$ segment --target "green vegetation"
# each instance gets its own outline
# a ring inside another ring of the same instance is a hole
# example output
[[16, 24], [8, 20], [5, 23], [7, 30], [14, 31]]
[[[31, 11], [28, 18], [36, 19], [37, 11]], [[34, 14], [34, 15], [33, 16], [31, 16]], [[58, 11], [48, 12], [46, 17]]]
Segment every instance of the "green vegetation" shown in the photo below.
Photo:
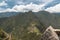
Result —
[[1, 29], [0, 30], [0, 40], [4, 40], [7, 36], [5, 32]]
[[[10, 16], [10, 17], [3, 17], [3, 18], [0, 18], [0, 28], [3, 29], [4, 31], [7, 32], [7, 33], [12, 35], [12, 40], [39, 40], [42, 34], [48, 26], [52, 25], [53, 27], [55, 27], [55, 28], [60, 28], [59, 26], [60, 26], [60, 14], [50, 14], [49, 12], [46, 12], [46, 11], [41, 11], [41, 12], [33, 13], [33, 12], [29, 11], [30, 12], [20, 13], [14, 16]], [[1, 34], [1, 33], [0, 34]], [[0, 36], [1, 36], [1, 35]]]
[[39, 20], [36, 15], [32, 12], [30, 11], [31, 12], [22, 13], [18, 14], [18, 15], [4, 18], [1, 18], [0, 20], [1, 24], [0, 22], [0, 28], [1, 28], [9, 34], [13, 35], [12, 36], [12, 40], [38, 40], [42, 34], [41, 33], [41, 32], [38, 28], [37, 26], [40, 25], [42, 26], [38, 26], [41, 27], [43, 27], [41, 24]]

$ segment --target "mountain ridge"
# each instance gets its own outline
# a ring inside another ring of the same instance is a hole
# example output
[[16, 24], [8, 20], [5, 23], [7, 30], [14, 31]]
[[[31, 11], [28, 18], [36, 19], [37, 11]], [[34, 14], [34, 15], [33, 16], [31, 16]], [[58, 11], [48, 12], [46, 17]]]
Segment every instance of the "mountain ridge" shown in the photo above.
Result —
[[[35, 13], [35, 12], [29, 11], [29, 12], [25, 12], [25, 13], [19, 13], [17, 15], [9, 16], [9, 17], [3, 17], [3, 18], [0, 18], [0, 27], [2, 29], [5, 31], [10, 34], [11, 33], [13, 35], [13, 38], [16, 38], [16, 40], [18, 39], [19, 40], [19, 39], [22, 39], [22, 40], [28, 40], [30, 38], [30, 40], [34, 39], [34, 40], [37, 40], [40, 39], [40, 37], [41, 37], [42, 33], [45, 31], [47, 27], [50, 26], [50, 25], [53, 26], [54, 28], [60, 28], [59, 26], [60, 26], [60, 22], [59, 21], [60, 20], [60, 14], [50, 13], [46, 11], [40, 11], [40, 12], [37, 12]], [[36, 36], [37, 37], [38, 34], [38, 38], [36, 39], [31, 36]], [[25, 36], [26, 38], [24, 38]], [[59, 16], [58, 15], [59, 15]], [[34, 34], [34, 35], [33, 35]], [[29, 35], [29, 36], [28, 35]], [[17, 38], [16, 37], [17, 37]]]

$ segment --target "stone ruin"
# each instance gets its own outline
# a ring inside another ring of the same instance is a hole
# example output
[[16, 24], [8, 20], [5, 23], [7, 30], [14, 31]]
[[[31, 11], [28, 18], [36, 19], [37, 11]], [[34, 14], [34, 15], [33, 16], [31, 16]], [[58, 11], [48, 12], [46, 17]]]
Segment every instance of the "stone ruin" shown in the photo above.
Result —
[[41, 38], [41, 40], [60, 40], [60, 29], [54, 29], [53, 27], [49, 26], [43, 34]]

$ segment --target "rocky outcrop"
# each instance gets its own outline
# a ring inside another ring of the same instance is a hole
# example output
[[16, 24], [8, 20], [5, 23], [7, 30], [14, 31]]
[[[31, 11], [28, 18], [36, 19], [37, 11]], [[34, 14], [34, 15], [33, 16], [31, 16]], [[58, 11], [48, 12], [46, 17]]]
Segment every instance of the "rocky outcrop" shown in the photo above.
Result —
[[50, 27], [49, 26], [43, 34], [41, 38], [41, 40], [59, 40], [59, 38], [57, 34], [51, 26]]
[[0, 30], [0, 40], [11, 40], [11, 35], [10, 35], [4, 31], [2, 30]]

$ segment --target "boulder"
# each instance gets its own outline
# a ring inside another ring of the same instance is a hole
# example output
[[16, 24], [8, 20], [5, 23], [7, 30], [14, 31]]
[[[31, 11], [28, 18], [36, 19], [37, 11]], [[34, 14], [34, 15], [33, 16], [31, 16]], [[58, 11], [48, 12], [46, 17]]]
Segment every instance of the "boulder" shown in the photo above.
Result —
[[53, 28], [54, 27], [49, 26], [43, 34], [40, 40], [59, 40], [59, 38], [57, 34]]

